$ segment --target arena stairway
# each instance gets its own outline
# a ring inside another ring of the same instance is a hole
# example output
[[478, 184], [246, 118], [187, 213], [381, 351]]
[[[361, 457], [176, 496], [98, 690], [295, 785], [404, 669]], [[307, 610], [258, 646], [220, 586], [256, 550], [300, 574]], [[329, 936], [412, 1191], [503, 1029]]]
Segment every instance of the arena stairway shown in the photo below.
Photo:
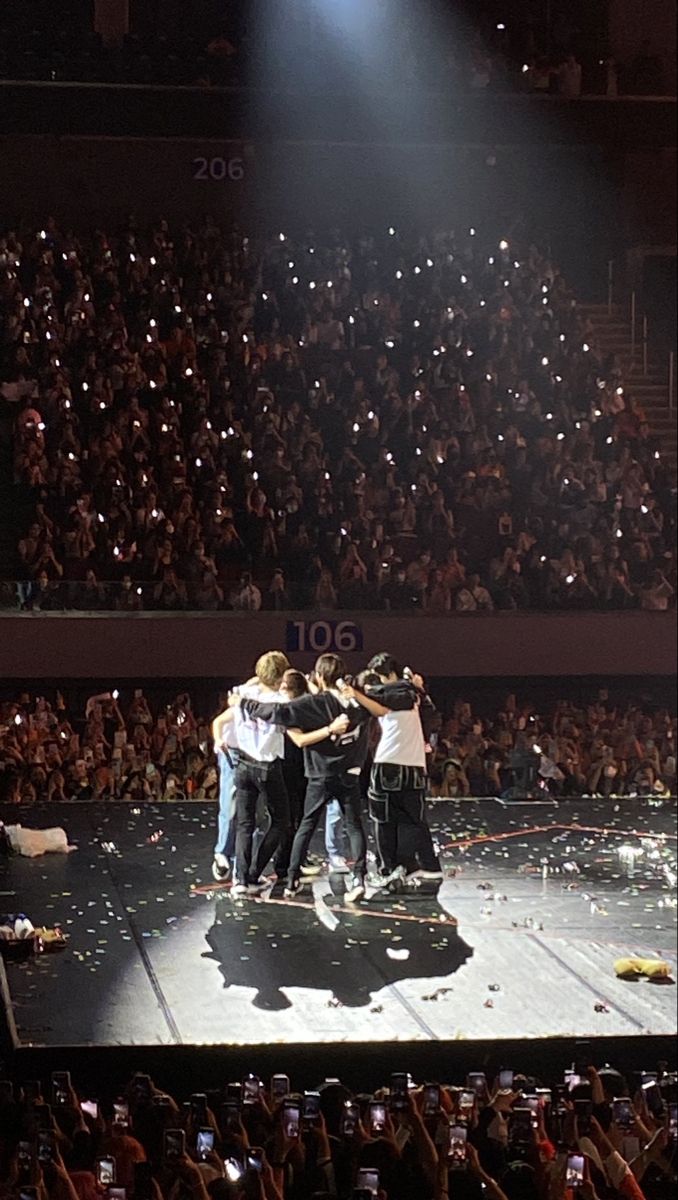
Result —
[[642, 336], [642, 318], [638, 321], [635, 348], [632, 343], [631, 322], [622, 308], [616, 304], [610, 312], [606, 305], [580, 305], [580, 311], [591, 323], [594, 329], [596, 349], [605, 355], [614, 354], [620, 359], [623, 368], [625, 386], [645, 411], [653, 434], [660, 440], [662, 453], [675, 478], [677, 465], [676, 415], [671, 409], [669, 390], [668, 361], [650, 349], [646, 375], [644, 371]]

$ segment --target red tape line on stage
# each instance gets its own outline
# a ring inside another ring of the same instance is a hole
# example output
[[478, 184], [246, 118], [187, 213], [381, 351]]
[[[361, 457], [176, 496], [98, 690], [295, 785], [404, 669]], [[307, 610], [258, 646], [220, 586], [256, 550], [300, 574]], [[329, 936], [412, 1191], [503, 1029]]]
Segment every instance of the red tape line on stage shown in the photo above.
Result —
[[442, 844], [441, 850], [463, 849], [482, 844], [500, 842], [521, 837], [527, 837], [541, 833], [559, 833], [563, 832], [582, 833], [594, 833], [606, 836], [633, 837], [658, 840], [676, 839], [678, 834], [668, 833], [656, 834], [648, 831], [628, 830], [622, 830], [585, 826], [577, 824], [571, 825], [556, 824], [549, 826], [529, 827], [525, 829], [495, 834], [479, 835]]
[[[367, 916], [384, 920], [456, 928], [458, 924], [457, 919], [449, 915], [441, 916], [433, 913], [430, 917], [422, 917], [402, 912], [390, 912], [338, 904], [332, 906], [327, 904], [328, 912], [333, 913], [340, 912], [355, 916]], [[283, 906], [301, 909], [312, 912], [317, 912], [315, 903], [279, 897], [273, 898], [260, 895], [258, 896], [242, 897], [251, 903]], [[215, 893], [222, 893], [230, 891], [231, 884], [192, 885], [191, 894], [208, 896]]]
[[[367, 916], [395, 922], [406, 922], [429, 926], [434, 925], [447, 926], [456, 928], [458, 924], [456, 918], [446, 915], [442, 917], [435, 914], [427, 918], [399, 912], [388, 912], [344, 905], [327, 905], [328, 911], [332, 913], [340, 912], [355, 916]], [[255, 902], [265, 904], [282, 905], [301, 908], [311, 911], [316, 911], [316, 903], [307, 903], [303, 901], [289, 900], [282, 898], [267, 898], [263, 896], [253, 897]]]

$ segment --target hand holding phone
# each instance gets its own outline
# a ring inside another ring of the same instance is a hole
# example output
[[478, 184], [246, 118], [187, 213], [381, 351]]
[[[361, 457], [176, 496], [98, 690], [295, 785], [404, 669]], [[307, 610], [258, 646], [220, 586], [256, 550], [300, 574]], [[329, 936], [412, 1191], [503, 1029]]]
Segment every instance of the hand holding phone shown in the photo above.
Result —
[[242, 1102], [244, 1106], [250, 1106], [259, 1102], [260, 1098], [260, 1082], [259, 1078], [253, 1075], [247, 1075], [242, 1083]]
[[428, 1084], [424, 1086], [423, 1103], [423, 1117], [433, 1117], [437, 1115], [441, 1107], [441, 1089], [439, 1084]]
[[627, 1132], [632, 1129], [636, 1121], [636, 1116], [631, 1099], [628, 1097], [614, 1099], [612, 1106], [612, 1115], [614, 1121], [622, 1131]]
[[382, 1102], [372, 1101], [369, 1106], [369, 1130], [372, 1137], [378, 1138], [383, 1136], [386, 1130], [386, 1120], [387, 1114], [386, 1105]]
[[56, 1135], [52, 1130], [43, 1129], [38, 1131], [37, 1152], [38, 1161], [42, 1165], [46, 1165], [54, 1163], [57, 1154]]
[[577, 1154], [570, 1154], [567, 1159], [565, 1184], [567, 1189], [577, 1190], [581, 1188], [584, 1182], [585, 1176], [585, 1163], [584, 1156]]
[[215, 1144], [215, 1134], [212, 1128], [205, 1127], [198, 1130], [196, 1142], [196, 1148], [198, 1157], [200, 1161], [205, 1162], [214, 1150]]
[[344, 1109], [341, 1120], [341, 1134], [343, 1138], [350, 1139], [354, 1137], [358, 1128], [360, 1120], [360, 1108], [355, 1102], [347, 1101], [344, 1106]]
[[390, 1107], [393, 1112], [406, 1111], [409, 1107], [409, 1074], [402, 1072], [398, 1072], [391, 1075], [390, 1102]]
[[18, 1145], [17, 1155], [18, 1169], [18, 1182], [20, 1186], [24, 1183], [30, 1183], [32, 1176], [33, 1178], [35, 1149], [33, 1144], [25, 1140], [21, 1140]]
[[513, 1108], [511, 1115], [509, 1135], [511, 1142], [517, 1145], [524, 1145], [529, 1143], [533, 1138], [534, 1120], [532, 1111], [527, 1105]]
[[290, 1093], [290, 1080], [288, 1076], [283, 1074], [277, 1074], [272, 1077], [270, 1087], [270, 1091], [272, 1099], [278, 1101], [285, 1099]]
[[374, 1197], [378, 1196], [380, 1188], [380, 1175], [378, 1170], [373, 1168], [359, 1168], [356, 1180], [356, 1191], [362, 1191], [367, 1193], [370, 1197]]
[[169, 1129], [164, 1132], [163, 1149], [163, 1157], [166, 1164], [172, 1166], [176, 1164], [179, 1160], [185, 1157], [186, 1151], [186, 1140], [184, 1131], [181, 1129]]
[[467, 1163], [467, 1143], [468, 1133], [466, 1128], [454, 1122], [449, 1126], [448, 1157], [448, 1168], [451, 1170], [462, 1170], [466, 1169]]
[[55, 1106], [64, 1107], [69, 1103], [71, 1091], [71, 1078], [69, 1072], [53, 1072], [51, 1077], [52, 1087], [52, 1100]]
[[100, 1188], [106, 1189], [114, 1185], [116, 1180], [116, 1160], [112, 1157], [103, 1157], [98, 1159], [96, 1165], [96, 1177], [97, 1183]]
[[481, 1099], [487, 1095], [487, 1079], [484, 1072], [472, 1072], [467, 1075], [466, 1085], [468, 1089], [473, 1090], [476, 1096]]
[[321, 1115], [321, 1098], [319, 1092], [305, 1092], [303, 1102], [303, 1114], [304, 1122], [310, 1124], [315, 1122]]
[[250, 1170], [254, 1170], [258, 1172], [262, 1172], [265, 1155], [263, 1148], [259, 1147], [250, 1147], [247, 1153], [247, 1166]]
[[301, 1117], [301, 1106], [299, 1102], [295, 1100], [289, 1099], [284, 1101], [282, 1113], [284, 1136], [290, 1140], [296, 1140], [300, 1137]]
[[245, 1166], [243, 1160], [231, 1154], [224, 1162], [224, 1171], [226, 1180], [230, 1183], [238, 1183], [243, 1177], [245, 1173]]
[[129, 1104], [123, 1100], [117, 1100], [113, 1106], [113, 1125], [119, 1129], [126, 1129], [129, 1125]]

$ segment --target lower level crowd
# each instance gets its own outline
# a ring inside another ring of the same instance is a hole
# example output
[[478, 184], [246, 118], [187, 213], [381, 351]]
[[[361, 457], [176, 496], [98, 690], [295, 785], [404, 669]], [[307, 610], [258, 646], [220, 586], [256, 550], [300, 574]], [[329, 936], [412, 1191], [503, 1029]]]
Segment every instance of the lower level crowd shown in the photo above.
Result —
[[[45, 688], [45, 695], [5, 689], [0, 702], [0, 796], [5, 802], [33, 804], [37, 801], [104, 800], [163, 802], [179, 799], [217, 799], [220, 785], [210, 726], [212, 716], [226, 702], [215, 685], [192, 686], [192, 695], [166, 686], [128, 689], [104, 688], [96, 696], [79, 689]], [[504, 795], [514, 784], [512, 757], [527, 734], [543, 749], [541, 785], [557, 796], [676, 794], [675, 711], [663, 697], [631, 695], [628, 690], [592, 691], [590, 698], [566, 699], [561, 681], [546, 700], [538, 688], [485, 700], [478, 685], [460, 684], [436, 681], [434, 689], [437, 709], [428, 738], [429, 792], [443, 798]]]
[[[0, 1197], [37, 1200], [202, 1200], [448, 1200], [573, 1200], [668, 1200], [676, 1181], [676, 1078], [662, 1070], [634, 1078], [615, 1069], [580, 1066], [554, 1087], [546, 1080], [504, 1070], [495, 1080], [478, 1071], [451, 1086], [434, 1082], [419, 1086], [406, 1074], [392, 1075], [389, 1086], [370, 1092], [368, 1081], [355, 1093], [336, 1079], [326, 1079], [315, 1091], [295, 1092], [287, 1075], [277, 1074], [264, 1084], [253, 1074], [214, 1092], [196, 1092], [183, 1104], [139, 1072], [124, 1088], [103, 1079], [96, 1093], [74, 1086], [67, 1070], [53, 1073], [50, 1091], [38, 1082], [20, 1085], [5, 1080], [0, 1098]], [[452, 1064], [441, 1065], [441, 1077], [455, 1071]]]

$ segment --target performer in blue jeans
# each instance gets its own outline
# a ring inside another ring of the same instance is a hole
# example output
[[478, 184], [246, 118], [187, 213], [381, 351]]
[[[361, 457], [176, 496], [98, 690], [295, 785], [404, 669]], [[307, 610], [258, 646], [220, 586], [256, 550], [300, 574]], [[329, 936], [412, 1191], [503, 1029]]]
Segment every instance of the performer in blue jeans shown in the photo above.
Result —
[[325, 842], [331, 871], [348, 872], [348, 867], [345, 845], [347, 840], [343, 822], [343, 813], [338, 800], [331, 800], [327, 806], [325, 829]]
[[212, 723], [212, 734], [216, 750], [219, 770], [219, 804], [217, 837], [212, 868], [213, 877], [218, 882], [226, 882], [230, 874], [235, 855], [235, 770], [237, 763], [237, 742], [234, 725], [223, 712]]

